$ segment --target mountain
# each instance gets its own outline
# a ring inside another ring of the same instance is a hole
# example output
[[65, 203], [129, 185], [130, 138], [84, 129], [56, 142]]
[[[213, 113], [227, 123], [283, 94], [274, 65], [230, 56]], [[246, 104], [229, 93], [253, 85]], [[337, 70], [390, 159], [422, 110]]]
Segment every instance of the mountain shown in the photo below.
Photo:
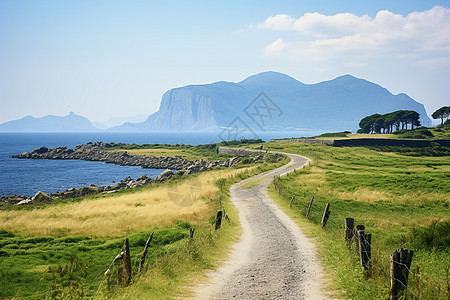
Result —
[[126, 117], [120, 117], [112, 118], [102, 122], [92, 122], [93, 126], [97, 127], [96, 128], [104, 130], [112, 127], [121, 125], [124, 123], [129, 122], [136, 123], [145, 121], [148, 117], [148, 115], [139, 114], [139, 115], [130, 116]]
[[70, 112], [67, 116], [60, 116], [48, 115], [40, 118], [36, 118], [32, 116], [27, 116], [21, 119], [11, 121], [0, 124], [0, 131], [21, 132], [76, 132], [99, 131], [98, 128], [94, 127], [88, 119]]
[[309, 129], [333, 131], [350, 130], [357, 130], [359, 121], [364, 117], [376, 113], [381, 114], [401, 109], [414, 110], [420, 113], [422, 123], [427, 125], [432, 123], [427, 115], [424, 106], [405, 94], [393, 95], [386, 89], [374, 83], [348, 75], [341, 76], [329, 81], [322, 82], [315, 84], [305, 84], [285, 74], [270, 71], [251, 76], [240, 82], [236, 83], [224, 81], [201, 85], [190, 85], [172, 89], [164, 93], [159, 110], [140, 123], [128, 123], [109, 129], [113, 131], [191, 131], [244, 129], [255, 130], [302, 130]]

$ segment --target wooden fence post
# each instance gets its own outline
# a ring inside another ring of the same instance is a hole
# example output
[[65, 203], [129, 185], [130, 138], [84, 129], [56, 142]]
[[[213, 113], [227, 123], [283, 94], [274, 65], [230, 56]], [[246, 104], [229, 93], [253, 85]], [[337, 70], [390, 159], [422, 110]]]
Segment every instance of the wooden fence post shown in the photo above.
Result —
[[216, 216], [215, 229], [216, 230], [221, 228], [222, 216], [223, 212], [222, 211], [218, 211]]
[[354, 236], [355, 242], [356, 247], [355, 247], [357, 252], [359, 253], [359, 238], [357, 232], [361, 230], [363, 231], [365, 230], [365, 226], [363, 225], [356, 225], [354, 229], [353, 238]]
[[359, 243], [359, 252], [361, 265], [364, 269], [366, 272], [369, 268], [369, 262], [371, 258], [371, 234], [365, 234], [364, 230], [360, 230], [356, 232], [358, 237]]
[[405, 249], [400, 249], [398, 250], [394, 250], [390, 257], [391, 262], [390, 269], [391, 282], [390, 299], [395, 300], [399, 299], [402, 295], [401, 296], [401, 291], [407, 289], [408, 277], [409, 273], [412, 259], [413, 255], [413, 251]]
[[189, 238], [193, 239], [195, 230], [195, 228], [189, 228]]
[[313, 195], [310, 201], [306, 216], [306, 218], [308, 218], [310, 211], [311, 208], [313, 203], [314, 197]]
[[330, 208], [330, 203], [327, 203], [326, 207], [325, 208], [321, 224], [322, 224], [322, 228], [325, 228], [326, 225], [330, 214], [329, 206]]
[[154, 232], [152, 232], [149, 237], [145, 245], [144, 250], [142, 254], [140, 264], [138, 270], [138, 275], [143, 269], [143, 267], [145, 262], [146, 256], [148, 249], [149, 246], [153, 236]]
[[290, 201], [290, 209], [292, 207], [293, 201], [295, 197], [295, 195], [293, 195]]
[[345, 240], [348, 247], [350, 247], [352, 242], [353, 237], [354, 223], [354, 219], [352, 218], [345, 218]]
[[127, 279], [127, 284], [131, 284], [130, 283], [132, 279], [131, 259], [131, 258], [129, 246], [129, 242], [128, 238], [126, 238], [124, 244], [124, 263]]

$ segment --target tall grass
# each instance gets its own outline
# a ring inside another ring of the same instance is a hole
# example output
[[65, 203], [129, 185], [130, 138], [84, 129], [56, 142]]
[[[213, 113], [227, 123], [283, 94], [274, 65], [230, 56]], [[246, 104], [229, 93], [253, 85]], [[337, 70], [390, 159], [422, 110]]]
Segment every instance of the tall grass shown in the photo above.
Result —
[[[450, 191], [450, 157], [408, 157], [397, 154], [380, 152], [364, 148], [339, 148], [317, 145], [269, 143], [264, 148], [306, 155], [314, 160], [311, 165], [281, 178], [277, 184], [282, 190], [281, 196], [271, 187], [270, 194], [300, 226], [304, 227], [309, 235], [317, 239], [321, 256], [333, 282], [331, 288], [340, 292], [338, 296], [349, 299], [384, 299], [389, 297], [389, 256], [393, 250], [404, 247], [414, 251], [407, 297], [413, 299], [442, 299], [447, 297], [450, 242], [448, 238]], [[354, 218], [356, 224], [366, 225], [366, 232], [372, 233], [372, 251], [373, 267], [368, 277], [364, 275], [354, 249], [347, 249], [344, 239], [344, 220], [347, 216]], [[331, 214], [326, 229], [322, 230], [320, 223], [326, 203], [330, 203]], [[304, 218], [310, 199], [314, 194], [315, 198], [309, 219]], [[289, 209], [289, 201], [292, 195], [296, 195], [293, 207]]]
[[127, 231], [134, 232], [143, 228], [173, 226], [179, 219], [195, 224], [209, 220], [210, 202], [217, 196], [218, 188], [214, 183], [218, 178], [234, 176], [239, 173], [246, 171], [246, 169], [223, 169], [199, 174], [187, 180], [174, 180], [157, 187], [149, 187], [136, 192], [97, 198], [86, 197], [83, 201], [75, 203], [52, 205], [32, 210], [6, 210], [0, 211], [0, 229], [11, 231], [22, 235], [53, 236], [57, 237], [85, 235], [94, 236], [121, 236]]

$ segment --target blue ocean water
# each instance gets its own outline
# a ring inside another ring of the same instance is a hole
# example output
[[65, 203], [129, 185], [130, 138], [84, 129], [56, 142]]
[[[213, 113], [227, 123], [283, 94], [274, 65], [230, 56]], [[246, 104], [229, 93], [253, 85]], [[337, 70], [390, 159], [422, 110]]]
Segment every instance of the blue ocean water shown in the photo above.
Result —
[[[17, 195], [33, 196], [37, 191], [43, 191], [47, 193], [52, 193], [74, 187], [78, 188], [92, 184], [101, 185], [110, 185], [128, 176], [134, 179], [145, 174], [153, 179], [164, 170], [154, 169], [144, 169], [140, 167], [128, 166], [121, 166], [99, 162], [71, 160], [35, 160], [10, 158], [9, 156], [31, 151], [36, 148], [43, 146], [50, 148], [66, 146], [71, 149], [78, 144], [101, 141], [106, 142], [148, 144], [158, 143], [163, 144], [174, 144], [181, 143], [193, 145], [220, 142], [223, 138], [217, 133], [177, 133], [173, 132], [167, 133], [117, 133], [99, 132], [97, 133], [0, 133], [0, 196]], [[317, 134], [310, 132], [305, 133], [297, 132], [265, 132], [258, 135], [266, 141], [272, 138], [307, 136]]]

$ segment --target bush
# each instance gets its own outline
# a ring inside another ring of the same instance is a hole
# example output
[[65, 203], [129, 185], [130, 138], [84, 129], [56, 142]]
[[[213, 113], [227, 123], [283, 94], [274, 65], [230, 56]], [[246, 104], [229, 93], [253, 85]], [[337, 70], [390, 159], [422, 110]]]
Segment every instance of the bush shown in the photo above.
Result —
[[420, 227], [412, 228], [407, 237], [412, 245], [415, 249], [429, 249], [446, 250], [450, 245], [450, 222], [434, 222], [430, 225], [425, 227]]
[[315, 138], [326, 137], [347, 137], [348, 134], [352, 134], [351, 133], [350, 131], [345, 131], [343, 132], [327, 133], [325, 133], [315, 137]]
[[434, 137], [433, 133], [425, 127], [421, 127], [413, 130], [409, 130], [405, 132], [399, 133], [394, 133], [398, 135], [399, 135], [400, 138], [411, 139], [425, 139]]

